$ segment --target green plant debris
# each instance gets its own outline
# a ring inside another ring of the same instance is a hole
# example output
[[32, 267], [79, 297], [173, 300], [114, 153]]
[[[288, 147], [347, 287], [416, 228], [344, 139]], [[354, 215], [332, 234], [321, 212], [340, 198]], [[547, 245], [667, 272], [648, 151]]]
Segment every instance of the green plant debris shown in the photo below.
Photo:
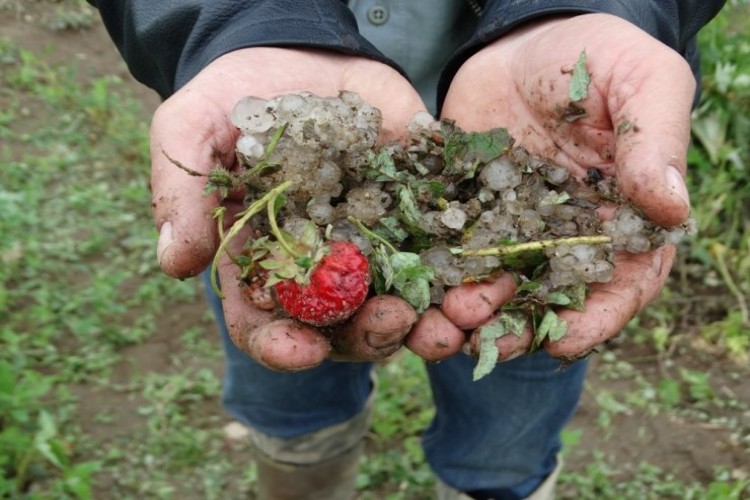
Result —
[[480, 347], [478, 360], [473, 372], [473, 380], [477, 381], [491, 373], [497, 364], [500, 353], [496, 343], [497, 340], [509, 334], [513, 334], [519, 337], [522, 335], [527, 325], [528, 319], [525, 313], [517, 311], [506, 311], [489, 323], [480, 327], [479, 334]]
[[580, 53], [571, 75], [571, 79], [569, 87], [569, 97], [572, 102], [577, 103], [587, 98], [589, 94], [589, 86], [591, 82], [590, 75], [586, 66], [587, 58], [586, 50], [585, 49]]

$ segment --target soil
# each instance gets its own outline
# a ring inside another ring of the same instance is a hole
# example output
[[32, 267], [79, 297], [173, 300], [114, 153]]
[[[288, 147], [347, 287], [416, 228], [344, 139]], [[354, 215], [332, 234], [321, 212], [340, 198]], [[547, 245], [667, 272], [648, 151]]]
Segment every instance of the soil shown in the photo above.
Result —
[[[615, 456], [619, 478], [626, 480], [633, 475], [639, 463], [644, 461], [671, 472], [685, 483], [713, 481], [716, 467], [726, 468], [738, 479], [750, 477], [750, 453], [745, 442], [744, 450], [733, 435], [737, 430], [722, 422], [720, 410], [711, 409], [711, 420], [676, 416], [670, 411], [653, 415], [630, 404], [627, 410], [613, 415], [609, 426], [600, 425], [601, 409], [596, 397], [603, 390], [621, 396], [638, 388], [634, 377], [611, 378], [612, 368], [600, 354], [592, 357], [591, 369], [586, 392], [569, 428], [582, 431], [581, 439], [565, 462], [570, 471], [584, 471], [591, 461], [593, 451], [598, 450], [605, 456]], [[134, 393], [113, 387], [126, 383], [135, 375], [152, 371], [168, 373], [172, 366], [170, 344], [189, 326], [206, 323], [206, 306], [201, 302], [184, 305], [166, 315], [158, 333], [136, 346], [126, 348], [122, 362], [115, 367], [110, 385], [99, 387], [82, 385], [72, 388], [79, 399], [79, 418], [93, 439], [121, 439], [146, 422], [137, 410], [142, 403]], [[160, 101], [155, 93], [133, 80], [103, 27], [97, 22], [85, 29], [72, 31], [53, 31], [45, 25], [45, 9], [50, 10], [48, 2], [17, 2], [0, 0], [0, 33], [22, 47], [40, 53], [46, 53], [53, 62], [77, 61], [84, 70], [82, 77], [106, 74], [114, 74], [129, 82], [133, 92], [143, 102], [145, 113], [153, 111]], [[616, 354], [618, 360], [629, 361], [646, 380], [657, 385], [666, 372], [677, 378], [681, 366], [710, 374], [711, 385], [716, 393], [749, 404], [750, 398], [749, 369], [712, 357], [701, 357], [688, 347], [678, 349], [669, 356], [668, 362], [651, 350], [620, 339], [606, 349]], [[94, 417], [106, 407], [114, 409], [115, 423], [97, 424]], [[209, 361], [208, 368], [221, 375], [221, 360]], [[221, 414], [218, 402], [207, 410]], [[727, 408], [726, 415], [737, 415]], [[745, 437], [750, 432], [744, 428]]]

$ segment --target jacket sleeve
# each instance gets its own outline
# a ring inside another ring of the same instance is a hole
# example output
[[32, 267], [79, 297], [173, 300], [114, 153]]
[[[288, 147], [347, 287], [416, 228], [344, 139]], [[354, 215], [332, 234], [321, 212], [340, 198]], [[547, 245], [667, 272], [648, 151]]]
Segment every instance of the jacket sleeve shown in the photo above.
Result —
[[699, 76], [699, 62], [696, 39], [697, 32], [715, 16], [726, 2], [718, 0], [615, 0], [611, 1], [599, 0], [487, 0], [483, 5], [480, 20], [473, 36], [456, 54], [448, 63], [440, 81], [438, 96], [441, 103], [453, 77], [463, 63], [487, 44], [499, 38], [520, 25], [544, 16], [565, 14], [606, 13], [614, 15], [632, 23], [681, 54], [691, 65], [695, 74]]
[[88, 0], [98, 9], [108, 31], [134, 77], [166, 98], [186, 83], [211, 61], [228, 52], [242, 48], [257, 46], [301, 46], [325, 49], [347, 54], [360, 55], [380, 61], [401, 70], [359, 34], [356, 20], [342, 0], [186, 0], [178, 1], [130, 0]]

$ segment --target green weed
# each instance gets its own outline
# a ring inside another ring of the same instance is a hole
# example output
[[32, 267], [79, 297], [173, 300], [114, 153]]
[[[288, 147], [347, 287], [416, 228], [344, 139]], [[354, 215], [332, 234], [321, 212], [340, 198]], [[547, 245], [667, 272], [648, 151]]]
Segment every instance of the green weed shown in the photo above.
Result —
[[118, 348], [137, 343], [154, 334], [156, 319], [169, 303], [194, 299], [195, 286], [170, 280], [158, 272], [153, 253], [155, 238], [150, 221], [148, 188], [145, 173], [148, 164], [147, 123], [137, 102], [128, 96], [120, 79], [105, 76], [81, 84], [74, 67], [49, 66], [41, 55], [17, 48], [11, 41], [0, 41], [2, 131], [0, 205], [0, 357], [0, 497], [91, 498], [92, 477], [100, 470], [100, 461], [83, 459], [74, 445], [78, 436], [60, 432], [69, 416], [69, 397], [57, 388], [67, 383], [105, 382], [110, 370], [119, 360]]

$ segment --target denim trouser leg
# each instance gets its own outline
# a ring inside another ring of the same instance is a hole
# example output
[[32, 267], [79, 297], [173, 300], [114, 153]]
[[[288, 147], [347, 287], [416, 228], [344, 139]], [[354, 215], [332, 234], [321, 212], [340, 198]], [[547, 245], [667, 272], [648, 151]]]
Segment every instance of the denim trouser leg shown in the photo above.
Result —
[[257, 363], [238, 349], [232, 342], [227, 331], [220, 299], [213, 292], [208, 281], [208, 275], [204, 272], [202, 276], [206, 293], [220, 329], [225, 356], [225, 371], [222, 402], [227, 412], [235, 419], [266, 435], [285, 439], [298, 437], [350, 419], [363, 410], [371, 390], [370, 363], [345, 363], [326, 361], [314, 369], [296, 373], [283, 373], [270, 370]]
[[561, 370], [560, 361], [540, 352], [497, 365], [491, 374], [474, 383], [470, 378], [476, 361], [466, 355], [458, 355], [428, 368], [437, 411], [435, 419], [425, 435], [424, 446], [428, 462], [445, 483], [460, 491], [466, 492], [477, 498], [509, 499], [526, 498], [556, 466], [556, 455], [560, 448], [559, 434], [574, 412], [579, 400], [586, 371], [586, 362], [578, 362]]
[[[427, 367], [437, 411], [435, 419], [425, 435], [424, 446], [427, 459], [434, 471], [446, 484], [479, 498], [509, 499], [524, 498], [534, 491], [554, 468], [560, 445], [559, 434], [577, 406], [586, 370], [586, 362], [579, 362], [560, 370], [560, 362], [541, 353], [499, 364], [491, 374], [475, 383], [470, 377], [476, 360], [461, 354]], [[230, 415], [264, 434], [283, 439], [292, 439], [348, 420], [362, 412], [371, 390], [370, 363], [325, 362], [315, 369], [297, 373], [280, 373], [266, 369], [238, 350], [231, 341], [226, 330], [220, 302], [207, 285], [207, 295], [220, 327], [226, 358], [223, 404]]]

